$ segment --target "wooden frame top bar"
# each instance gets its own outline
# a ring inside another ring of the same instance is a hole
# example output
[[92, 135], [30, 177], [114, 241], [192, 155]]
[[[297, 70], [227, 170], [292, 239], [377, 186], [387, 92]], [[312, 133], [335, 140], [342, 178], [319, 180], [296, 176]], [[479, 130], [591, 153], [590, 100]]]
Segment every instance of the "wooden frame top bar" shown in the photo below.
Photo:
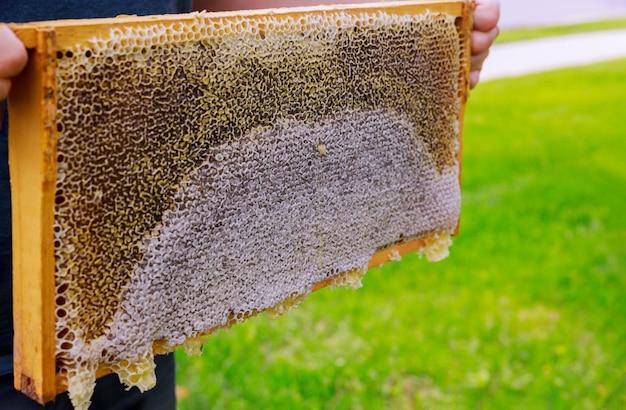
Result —
[[237, 18], [270, 15], [278, 16], [283, 15], [296, 16], [312, 12], [344, 11], [350, 13], [356, 13], [373, 10], [381, 10], [395, 14], [415, 13], [417, 7], [434, 13], [445, 12], [453, 15], [464, 16], [472, 6], [469, 0], [419, 0], [417, 1], [394, 1], [379, 3], [365, 3], [350, 5], [345, 4], [271, 9], [247, 10], [232, 12], [197, 12], [181, 15], [176, 14], [152, 16], [121, 15], [115, 18], [93, 19], [83, 20], [77, 19], [42, 21], [38, 22], [14, 24], [8, 24], [27, 48], [33, 48], [37, 45], [35, 30], [42, 28], [50, 28], [54, 30], [57, 38], [57, 47], [62, 49], [87, 40], [100, 32], [128, 24], [139, 25], [150, 25], [155, 23], [178, 22], [191, 22], [199, 16], [204, 16], [214, 19], [220, 18], [233, 19]]

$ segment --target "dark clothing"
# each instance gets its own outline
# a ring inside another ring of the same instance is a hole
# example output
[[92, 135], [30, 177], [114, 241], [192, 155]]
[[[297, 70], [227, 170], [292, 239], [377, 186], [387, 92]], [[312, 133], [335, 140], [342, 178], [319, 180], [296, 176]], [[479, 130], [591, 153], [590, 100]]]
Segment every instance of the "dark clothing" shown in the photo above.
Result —
[[0, 22], [19, 22], [83, 18], [97, 18], [114, 17], [121, 14], [134, 15], [168, 14], [186, 12], [190, 11], [192, 0], [111, 0], [89, 1], [67, 0], [42, 1], [24, 0], [2, 0], [0, 11]]
[[[14, 409], [31, 408], [12, 400], [27, 400], [24, 404], [32, 401], [16, 393], [12, 388], [12, 344], [13, 335], [11, 275], [11, 212], [7, 141], [8, 119], [5, 112], [4, 122], [0, 131], [0, 378], [0, 409], [9, 408]], [[177, 13], [191, 11], [191, 0], [109, 0], [89, 1], [67, 0], [42, 1], [22, 0], [2, 0], [0, 8], [0, 22], [19, 22], [82, 18], [97, 18], [114, 17], [121, 14], [134, 15], [143, 15]], [[96, 387], [97, 404], [95, 400], [92, 409], [117, 408], [144, 408], [135, 405], [126, 406], [121, 403], [122, 393], [114, 392], [108, 393], [108, 387]], [[162, 397], [154, 404], [145, 408], [156, 408], [162, 409], [175, 408], [175, 404], [166, 405], [170, 402], [174, 403], [174, 390], [173, 359], [170, 354], [167, 359], [158, 359], [165, 362], [172, 382], [166, 380], [168, 384], [164, 387], [171, 398]], [[98, 386], [114, 386], [118, 389], [124, 390], [114, 374], [99, 381]], [[138, 395], [136, 389], [132, 389], [123, 401], [142, 400], [143, 395]], [[161, 381], [166, 376], [160, 375], [158, 386], [153, 393], [149, 393], [150, 397], [154, 395], [160, 397]], [[0, 110], [5, 110], [5, 104], [0, 102]], [[66, 400], [61, 395], [58, 404]], [[116, 403], [112, 408], [107, 404]], [[97, 391], [104, 391], [99, 396]], [[12, 390], [15, 396], [9, 395]], [[102, 407], [97, 403], [103, 403]]]
[[[175, 390], [175, 367], [174, 354], [155, 357], [157, 379], [158, 383], [156, 387], [142, 394], [135, 388], [128, 390], [120, 383], [117, 375], [112, 374], [98, 380], [92, 399], [90, 410], [172, 410], [176, 409]], [[73, 409], [67, 393], [57, 396], [56, 400], [43, 407], [26, 396], [14, 390], [13, 385], [13, 374], [0, 376], [0, 410], [69, 410]]]
[[[1, 358], [12, 355], [12, 308], [11, 257], [11, 219], [9, 173], [8, 168], [8, 156], [7, 137], [6, 133], [7, 127], [7, 117], [5, 114], [0, 135], [0, 375], [11, 372], [10, 363], [6, 364], [6, 360]], [[5, 104], [0, 103], [0, 110], [4, 110]]]

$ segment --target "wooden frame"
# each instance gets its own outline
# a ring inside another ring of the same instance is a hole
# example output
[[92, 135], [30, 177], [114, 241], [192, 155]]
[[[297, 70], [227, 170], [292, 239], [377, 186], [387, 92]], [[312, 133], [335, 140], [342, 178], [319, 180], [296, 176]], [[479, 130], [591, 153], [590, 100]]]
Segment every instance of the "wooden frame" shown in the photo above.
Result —
[[[42, 404], [49, 401], [65, 389], [64, 379], [55, 372], [55, 284], [54, 280], [55, 266], [53, 251], [53, 213], [57, 170], [56, 139], [56, 56], [58, 51], [87, 40], [96, 34], [127, 25], [144, 26], [163, 21], [187, 23], [195, 19], [193, 14], [144, 17], [125, 16], [112, 19], [57, 21], [10, 25], [16, 34], [29, 50], [30, 58], [26, 68], [15, 81], [10, 96], [10, 129], [9, 148], [12, 184], [13, 218], [13, 278], [15, 337], [14, 362], [15, 387]], [[432, 12], [440, 12], [457, 16], [457, 26], [462, 42], [462, 69], [459, 73], [459, 84], [461, 107], [459, 120], [461, 129], [469, 81], [470, 43], [472, 2], [466, 0], [423, 0], [349, 6], [325, 6], [313, 8], [302, 8], [215, 13], [216, 18], [252, 17], [269, 13], [298, 16], [304, 13], [344, 10], [356, 13], [366, 10], [379, 9], [394, 14]], [[426, 245], [426, 239], [418, 239], [377, 252], [368, 265], [376, 266], [388, 261], [391, 253], [405, 254], [419, 250]], [[316, 285], [315, 290], [328, 285], [329, 280]]]
[[9, 155], [12, 189], [13, 237], [14, 352], [14, 374], [16, 387], [29, 396], [43, 402], [52, 399], [56, 393], [54, 327], [54, 267], [51, 230], [53, 219], [54, 188], [56, 179], [55, 158], [55, 142], [54, 93], [55, 73], [53, 52], [55, 35], [53, 30], [41, 29], [36, 31], [29, 63], [24, 71], [14, 83], [10, 97], [11, 113], [20, 112], [30, 113], [28, 121], [18, 118], [10, 124]]

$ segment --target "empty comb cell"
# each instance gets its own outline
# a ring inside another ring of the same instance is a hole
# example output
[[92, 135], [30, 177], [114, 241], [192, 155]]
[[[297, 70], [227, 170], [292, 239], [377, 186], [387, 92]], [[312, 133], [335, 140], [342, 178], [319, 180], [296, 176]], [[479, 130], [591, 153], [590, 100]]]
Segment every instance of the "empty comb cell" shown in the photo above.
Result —
[[471, 2], [447, 0], [253, 11], [34, 23], [11, 26], [29, 49], [34, 49], [27, 69], [16, 81], [10, 97], [10, 146], [14, 217], [15, 369], [17, 387], [42, 403], [67, 388], [76, 408], [87, 408], [96, 376], [114, 371], [126, 385], [149, 390], [155, 383], [153, 355], [187, 344], [188, 350], [198, 351], [203, 336], [263, 311], [276, 315], [298, 304], [312, 291], [326, 285], [358, 287], [366, 269], [417, 250], [433, 261], [445, 257], [459, 221], [461, 128], [468, 81]]

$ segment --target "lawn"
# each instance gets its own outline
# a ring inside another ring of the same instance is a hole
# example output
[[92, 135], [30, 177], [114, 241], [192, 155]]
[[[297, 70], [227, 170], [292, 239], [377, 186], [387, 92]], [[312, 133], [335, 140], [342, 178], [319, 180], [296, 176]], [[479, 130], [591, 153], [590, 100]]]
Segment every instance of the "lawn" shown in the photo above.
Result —
[[615, 62], [482, 84], [472, 94], [467, 111], [464, 142], [462, 229], [446, 261], [431, 264], [413, 255], [366, 274], [362, 290], [325, 289], [314, 294], [297, 309], [273, 322], [263, 315], [211, 337], [202, 357], [188, 357], [178, 351], [180, 409], [626, 409], [626, 97], [626, 60]]
[[619, 29], [626, 29], [626, 18], [613, 19], [587, 22], [554, 26], [521, 28], [517, 29], [508, 29], [502, 30], [495, 43], [503, 43], [516, 41], [529, 40], [547, 37], [604, 30]]

